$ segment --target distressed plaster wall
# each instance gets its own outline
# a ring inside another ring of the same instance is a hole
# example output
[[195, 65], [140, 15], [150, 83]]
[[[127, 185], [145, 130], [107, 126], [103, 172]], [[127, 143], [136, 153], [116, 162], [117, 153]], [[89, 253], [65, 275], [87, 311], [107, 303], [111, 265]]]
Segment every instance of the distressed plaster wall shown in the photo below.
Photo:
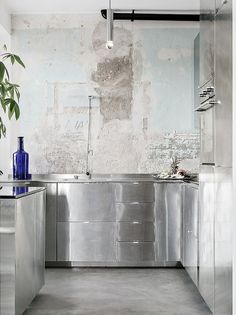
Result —
[[13, 29], [12, 42], [13, 50], [21, 56], [27, 66], [27, 70], [14, 73], [15, 79], [21, 84], [22, 90], [21, 106], [22, 110], [21, 120], [17, 123], [12, 133], [11, 147], [13, 152], [15, 144], [15, 138], [19, 135], [24, 135], [26, 139], [26, 147], [31, 157], [31, 173], [78, 173], [86, 171], [88, 128], [88, 96], [93, 95], [91, 114], [91, 140], [88, 161], [90, 170], [95, 173], [121, 173], [156, 172], [169, 169], [171, 157], [175, 155], [182, 160], [182, 166], [194, 171], [198, 168], [199, 140], [198, 130], [194, 128], [193, 103], [193, 41], [198, 32], [197, 25], [192, 23], [124, 22], [116, 22], [114, 31], [115, 43], [114, 49], [110, 51], [105, 48], [106, 28], [105, 21], [99, 15], [87, 15], [21, 15], [13, 16]]

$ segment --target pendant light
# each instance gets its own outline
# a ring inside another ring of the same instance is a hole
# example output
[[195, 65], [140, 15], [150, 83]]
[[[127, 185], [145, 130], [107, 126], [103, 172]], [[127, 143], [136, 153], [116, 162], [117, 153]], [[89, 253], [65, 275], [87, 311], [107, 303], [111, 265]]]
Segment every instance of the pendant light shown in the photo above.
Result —
[[111, 8], [111, 0], [109, 0], [109, 5], [107, 11], [107, 37], [106, 48], [108, 49], [112, 49], [114, 45], [113, 42], [113, 10]]

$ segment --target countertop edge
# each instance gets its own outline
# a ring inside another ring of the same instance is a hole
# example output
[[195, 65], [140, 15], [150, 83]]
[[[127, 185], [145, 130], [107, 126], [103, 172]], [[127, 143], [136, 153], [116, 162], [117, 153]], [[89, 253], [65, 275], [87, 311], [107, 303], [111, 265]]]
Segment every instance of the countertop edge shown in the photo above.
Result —
[[[14, 200], [26, 197], [30, 195], [32, 195], [42, 191], [45, 191], [46, 189], [46, 187], [35, 187], [36, 189], [32, 191], [23, 193], [18, 195], [5, 195], [1, 196], [0, 194], [0, 200], [6, 200], [6, 199], [10, 200]], [[1, 181], [0, 184], [1, 186]], [[0, 192], [1, 194], [1, 189]]]

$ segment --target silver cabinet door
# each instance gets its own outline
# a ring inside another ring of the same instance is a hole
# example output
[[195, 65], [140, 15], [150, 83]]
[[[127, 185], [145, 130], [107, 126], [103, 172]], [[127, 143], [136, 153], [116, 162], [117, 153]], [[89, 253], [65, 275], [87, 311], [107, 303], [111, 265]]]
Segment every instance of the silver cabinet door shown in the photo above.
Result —
[[58, 222], [69, 221], [115, 221], [116, 217], [114, 206], [113, 184], [109, 183], [88, 183], [90, 184], [82, 183], [68, 183], [64, 184], [58, 184]]
[[144, 183], [138, 182], [136, 183], [119, 183], [115, 184], [115, 201], [118, 202], [126, 203], [137, 202], [154, 202], [155, 198], [154, 191], [154, 187], [153, 183]]
[[204, 85], [208, 81], [214, 76], [214, 27], [215, 5], [215, 0], [201, 0], [200, 3], [200, 86]]
[[166, 221], [167, 217], [166, 215], [167, 211], [166, 198], [166, 184], [164, 183], [155, 183], [154, 187], [155, 187], [155, 223], [156, 228], [155, 232], [156, 238], [156, 258], [158, 262], [166, 262], [167, 248], [167, 226]]
[[216, 40], [215, 47], [215, 83], [216, 99], [221, 103], [215, 106], [215, 162], [216, 166], [227, 167], [232, 167], [232, 101], [232, 63], [232, 0], [228, 0], [221, 8], [216, 16], [215, 31]]
[[154, 224], [151, 222], [120, 222], [118, 223], [117, 224], [117, 241], [121, 241], [130, 242], [134, 241], [153, 242], [155, 241], [155, 231]]
[[214, 167], [208, 166], [202, 166], [200, 172], [199, 181], [199, 290], [202, 296], [207, 303], [211, 310], [213, 311], [214, 307], [214, 226], [215, 204], [215, 184]]
[[116, 223], [108, 222], [73, 223], [69, 222], [60, 222], [57, 229], [58, 233], [57, 251], [58, 253], [58, 261], [85, 262], [114, 262], [116, 259], [116, 246], [115, 237]]
[[16, 313], [21, 314], [25, 311], [26, 307], [31, 303], [36, 294], [34, 282], [35, 274], [35, 255], [36, 247], [35, 249], [36, 233], [36, 219], [35, 198], [35, 194], [33, 194], [16, 200], [16, 230], [15, 239], [16, 261], [15, 282], [16, 302]]
[[118, 242], [117, 245], [117, 258], [118, 262], [130, 262], [139, 263], [147, 261], [145, 262], [151, 262], [155, 261], [155, 248], [154, 243], [150, 242]]
[[0, 228], [9, 228], [9, 234], [0, 233], [0, 302], [0, 314], [4, 314], [15, 315], [15, 236], [14, 232], [15, 224], [15, 200], [0, 200]]
[[185, 184], [183, 194], [183, 264], [187, 272], [194, 282], [197, 287], [198, 285], [198, 189], [193, 187], [188, 184]]
[[40, 291], [40, 290], [43, 286], [45, 281], [44, 277], [45, 269], [45, 224], [46, 202], [46, 191], [42, 191], [44, 192], [39, 192], [34, 195], [35, 197], [35, 209], [36, 219], [35, 217], [36, 223], [36, 233], [35, 238], [36, 236], [35, 253], [35, 291], [36, 293]]
[[46, 262], [52, 261], [56, 261], [56, 232], [57, 210], [57, 185], [58, 184], [55, 183], [51, 184], [46, 184], [43, 186], [47, 188], [46, 197], [46, 229], [45, 258]]
[[137, 222], [152, 222], [155, 220], [154, 209], [154, 203], [146, 203], [135, 202], [131, 203], [117, 203], [115, 204], [116, 212], [116, 221], [120, 221], [127, 222], [127, 221], [132, 222], [136, 221]]
[[181, 198], [182, 192], [182, 187], [180, 183], [174, 184], [176, 183], [166, 184], [166, 205], [167, 209], [166, 216], [167, 236], [166, 251], [166, 257], [167, 261], [181, 261], [181, 216], [182, 202]]
[[200, 156], [200, 162], [203, 163], [214, 163], [215, 159], [215, 108], [209, 108], [208, 110], [201, 113], [200, 116], [200, 145], [201, 149]]
[[232, 243], [232, 213], [233, 209], [232, 200], [233, 191], [232, 174], [232, 168], [215, 168], [216, 190], [216, 202], [215, 225], [215, 315], [232, 315]]
[[45, 254], [45, 258], [46, 262], [55, 261], [56, 261], [56, 235], [57, 213], [57, 183], [32, 182], [30, 185], [34, 187], [44, 187], [47, 189], [46, 192], [46, 229]]

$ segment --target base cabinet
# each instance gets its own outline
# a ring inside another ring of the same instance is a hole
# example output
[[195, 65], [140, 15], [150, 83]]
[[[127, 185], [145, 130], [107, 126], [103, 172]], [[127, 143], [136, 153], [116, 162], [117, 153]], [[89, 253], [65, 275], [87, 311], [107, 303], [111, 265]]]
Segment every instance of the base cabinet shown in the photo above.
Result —
[[183, 224], [182, 251], [183, 249], [182, 258], [182, 263], [191, 278], [198, 288], [198, 246], [199, 238], [198, 227], [199, 229], [198, 222], [199, 213], [198, 200], [198, 186], [190, 184], [184, 184], [183, 187]]
[[58, 183], [57, 236], [57, 263], [76, 266], [110, 266], [163, 266], [167, 264], [175, 266], [180, 260], [181, 246], [181, 183], [164, 183], [156, 184], [151, 181], [143, 182], [136, 182], [91, 183]]
[[214, 270], [215, 266], [214, 249], [214, 226], [215, 204], [215, 182], [214, 167], [208, 166], [202, 166], [201, 169], [199, 188], [199, 201], [200, 199], [199, 208], [199, 290], [202, 296], [210, 308], [213, 313], [214, 310], [214, 282], [215, 274]]

